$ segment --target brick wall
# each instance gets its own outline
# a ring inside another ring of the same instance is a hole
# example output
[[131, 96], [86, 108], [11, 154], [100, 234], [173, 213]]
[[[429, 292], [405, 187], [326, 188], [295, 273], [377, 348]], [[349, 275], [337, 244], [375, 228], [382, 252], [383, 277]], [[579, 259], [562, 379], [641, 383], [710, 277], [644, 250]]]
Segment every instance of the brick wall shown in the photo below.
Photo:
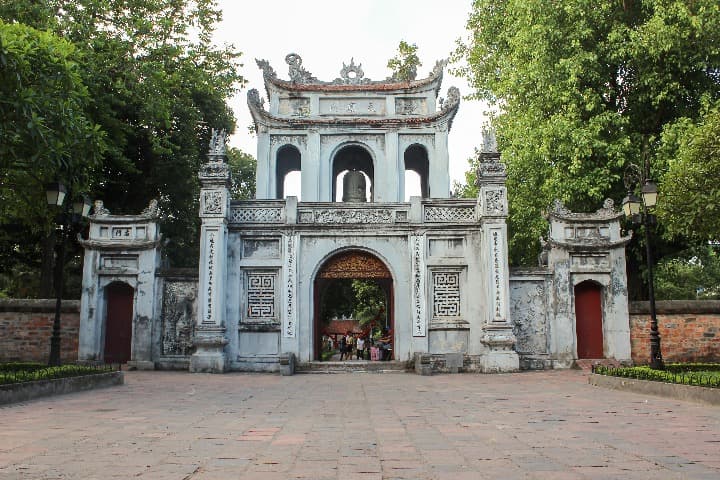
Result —
[[[702, 362], [707, 361], [720, 362], [720, 301], [661, 301], [656, 303], [656, 309], [659, 333], [661, 337], [661, 352], [666, 362]], [[648, 302], [630, 302], [630, 320], [632, 359], [637, 364], [645, 364], [649, 363], [650, 338], [650, 318]]]
[[[44, 363], [48, 361], [53, 324], [55, 313], [55, 300], [4, 299], [0, 299], [0, 362], [21, 361], [31, 361]], [[77, 361], [78, 355], [79, 312], [80, 301], [75, 300], [64, 300], [62, 304], [61, 323], [61, 361], [65, 363]]]

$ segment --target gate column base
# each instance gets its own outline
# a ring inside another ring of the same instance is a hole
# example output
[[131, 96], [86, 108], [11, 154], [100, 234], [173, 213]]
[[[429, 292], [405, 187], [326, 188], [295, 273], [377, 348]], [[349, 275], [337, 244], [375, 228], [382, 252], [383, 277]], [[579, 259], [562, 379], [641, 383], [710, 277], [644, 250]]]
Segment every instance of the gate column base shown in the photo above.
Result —
[[155, 366], [154, 362], [150, 361], [127, 361], [127, 368], [130, 370], [155, 370]]
[[196, 351], [191, 357], [190, 362], [189, 371], [193, 373], [223, 373], [228, 369], [227, 361], [224, 349], [228, 342], [225, 336], [225, 327], [199, 327], [196, 331], [196, 336], [193, 344], [197, 347]]
[[481, 341], [491, 350], [480, 358], [480, 364], [481, 370], [485, 373], [490, 373], [513, 372], [519, 370], [519, 357], [516, 351], [513, 349], [516, 339], [511, 329], [505, 326], [487, 326]]

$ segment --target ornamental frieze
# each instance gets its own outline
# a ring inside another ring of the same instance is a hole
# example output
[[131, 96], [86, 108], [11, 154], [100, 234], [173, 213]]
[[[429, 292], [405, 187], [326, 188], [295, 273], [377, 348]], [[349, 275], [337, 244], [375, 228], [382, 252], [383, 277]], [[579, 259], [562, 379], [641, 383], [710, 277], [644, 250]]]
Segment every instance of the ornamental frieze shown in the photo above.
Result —
[[270, 135], [270, 145], [282, 145], [289, 144], [304, 148], [306, 145], [306, 135]]
[[394, 223], [393, 210], [389, 209], [347, 209], [317, 209], [309, 211], [300, 211], [298, 217], [299, 223], [338, 224], [387, 224]]

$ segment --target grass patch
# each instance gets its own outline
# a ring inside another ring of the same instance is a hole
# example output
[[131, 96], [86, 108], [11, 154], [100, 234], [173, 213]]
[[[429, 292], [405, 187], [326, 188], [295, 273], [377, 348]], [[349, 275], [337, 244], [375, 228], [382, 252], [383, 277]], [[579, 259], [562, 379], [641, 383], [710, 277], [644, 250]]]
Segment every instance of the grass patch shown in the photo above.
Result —
[[604, 375], [645, 380], [687, 385], [699, 386], [709, 388], [720, 388], [720, 364], [706, 364], [667, 364], [665, 370], [654, 370], [647, 366], [627, 367], [621, 367], [615, 368], [598, 365], [593, 367], [593, 373]]
[[12, 384], [36, 381], [106, 373], [114, 370], [113, 365], [77, 365], [73, 364], [51, 367], [39, 364], [33, 364], [13, 363], [11, 364], [0, 364], [0, 385]]

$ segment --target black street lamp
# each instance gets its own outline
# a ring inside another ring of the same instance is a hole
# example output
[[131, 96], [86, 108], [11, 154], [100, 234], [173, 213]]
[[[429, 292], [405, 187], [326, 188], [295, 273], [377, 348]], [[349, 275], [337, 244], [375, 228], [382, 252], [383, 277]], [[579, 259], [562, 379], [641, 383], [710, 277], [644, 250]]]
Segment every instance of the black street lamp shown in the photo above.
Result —
[[[645, 172], [635, 165], [630, 163], [625, 173], [625, 183], [628, 193], [622, 204], [624, 215], [636, 224], [643, 224], [645, 233], [646, 259], [648, 270], [648, 293], [651, 321], [650, 344], [650, 368], [655, 369], [665, 369], [661, 351], [661, 340], [658, 329], [654, 291], [653, 260], [650, 242], [650, 227], [657, 224], [655, 215], [651, 213], [651, 209], [656, 205], [658, 196], [658, 187], [649, 177], [649, 169], [646, 164]], [[642, 201], [632, 192], [638, 183], [642, 183], [641, 191]]]
[[74, 223], [79, 223], [80, 219], [88, 215], [91, 205], [89, 199], [85, 196], [79, 197], [70, 204], [64, 202], [67, 193], [64, 184], [57, 183], [47, 184], [45, 188], [48, 205], [60, 207], [60, 213], [56, 221], [59, 225], [59, 239], [56, 243], [55, 277], [54, 281], [56, 298], [56, 305], [50, 347], [50, 353], [48, 363], [51, 367], [61, 365], [60, 352], [61, 312], [64, 277], [65, 243], [69, 235], [70, 229]]

